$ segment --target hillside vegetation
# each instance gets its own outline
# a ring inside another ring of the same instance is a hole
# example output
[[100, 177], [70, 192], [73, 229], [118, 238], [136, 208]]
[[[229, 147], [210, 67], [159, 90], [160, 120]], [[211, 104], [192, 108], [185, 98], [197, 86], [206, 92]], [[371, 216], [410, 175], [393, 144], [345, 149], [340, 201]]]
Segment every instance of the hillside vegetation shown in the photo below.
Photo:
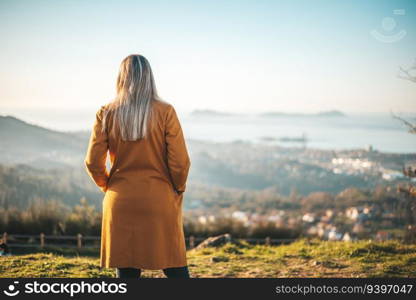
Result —
[[[301, 239], [289, 245], [274, 246], [250, 245], [243, 243], [241, 245], [227, 244], [219, 248], [212, 248], [196, 249], [188, 251], [188, 261], [192, 277], [237, 277], [241, 278], [250, 277], [266, 278], [289, 277], [416, 277], [416, 245], [404, 245], [397, 241], [379, 242], [367, 241], [349, 242], [327, 241]], [[115, 277], [114, 269], [99, 269], [98, 252], [91, 253], [70, 253], [74, 250], [64, 252], [57, 249], [49, 249], [44, 252], [6, 257], [0, 257], [0, 277]], [[162, 272], [145, 270], [142, 277], [163, 277]]]

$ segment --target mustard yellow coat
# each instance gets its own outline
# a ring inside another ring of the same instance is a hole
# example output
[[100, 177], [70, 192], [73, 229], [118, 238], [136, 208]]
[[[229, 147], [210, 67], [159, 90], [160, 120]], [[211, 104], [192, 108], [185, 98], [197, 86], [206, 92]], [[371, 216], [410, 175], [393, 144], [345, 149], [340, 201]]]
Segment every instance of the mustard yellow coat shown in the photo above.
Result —
[[[148, 135], [145, 139], [132, 142], [122, 141], [120, 137], [109, 134], [112, 128], [111, 122], [106, 122], [104, 133], [101, 129], [103, 125], [102, 121], [104, 111], [108, 105], [103, 106], [98, 110], [91, 135], [85, 160], [86, 170], [97, 185], [104, 192], [100, 258], [100, 267], [131, 267], [143, 269], [162, 269], [172, 267], [187, 266], [186, 251], [182, 219], [182, 204], [190, 163], [189, 157], [180, 123], [175, 110], [171, 104], [156, 99], [152, 103], [153, 126]], [[111, 168], [108, 173], [105, 164], [108, 152], [110, 156]]]

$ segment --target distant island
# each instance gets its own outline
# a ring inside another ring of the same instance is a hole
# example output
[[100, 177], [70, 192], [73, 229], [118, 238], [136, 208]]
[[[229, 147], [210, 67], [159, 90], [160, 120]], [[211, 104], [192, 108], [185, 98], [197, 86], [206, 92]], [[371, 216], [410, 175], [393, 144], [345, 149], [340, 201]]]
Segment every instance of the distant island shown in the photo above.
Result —
[[216, 111], [214, 110], [205, 109], [203, 110], [196, 110], [192, 111], [190, 115], [192, 116], [196, 116], [201, 117], [201, 116], [208, 117], [222, 117], [235, 116], [236, 114], [229, 113]]
[[[268, 112], [259, 114], [258, 116], [263, 117], [344, 117], [347, 115], [341, 111], [335, 110], [331, 110], [329, 111], [323, 111], [316, 113], [296, 113], [274, 112]], [[242, 116], [242, 114], [233, 113], [225, 112], [207, 109], [198, 109], [191, 112], [189, 116], [196, 117], [225, 117]]]
[[265, 117], [344, 117], [347, 115], [342, 112], [337, 110], [332, 110], [328, 111], [324, 111], [316, 113], [309, 114], [299, 113], [294, 113], [274, 112], [269, 112], [265, 113], [259, 115]]
[[306, 143], [308, 140], [306, 133], [304, 133], [300, 136], [286, 136], [278, 137], [266, 136], [260, 137], [260, 140], [268, 142], [273, 142], [277, 141], [284, 142], [299, 142]]

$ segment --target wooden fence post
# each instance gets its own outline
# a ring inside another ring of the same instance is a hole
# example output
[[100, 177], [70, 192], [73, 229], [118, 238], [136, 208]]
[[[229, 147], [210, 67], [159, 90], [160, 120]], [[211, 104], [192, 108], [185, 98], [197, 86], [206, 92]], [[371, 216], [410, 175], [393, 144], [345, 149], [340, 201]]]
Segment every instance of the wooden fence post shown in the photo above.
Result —
[[78, 249], [82, 248], [82, 234], [78, 233], [80, 234], [77, 234], [77, 245]]
[[45, 235], [44, 233], [40, 233], [40, 247], [43, 248], [44, 248], [45, 244]]
[[194, 248], [195, 246], [195, 240], [194, 236], [190, 236], [189, 239], [189, 245], [190, 249]]
[[7, 244], [7, 236], [8, 238], [7, 232], [4, 232], [2, 238], [3, 243], [6, 244]]
[[271, 242], [270, 237], [266, 237], [265, 240], [265, 245], [270, 246]]

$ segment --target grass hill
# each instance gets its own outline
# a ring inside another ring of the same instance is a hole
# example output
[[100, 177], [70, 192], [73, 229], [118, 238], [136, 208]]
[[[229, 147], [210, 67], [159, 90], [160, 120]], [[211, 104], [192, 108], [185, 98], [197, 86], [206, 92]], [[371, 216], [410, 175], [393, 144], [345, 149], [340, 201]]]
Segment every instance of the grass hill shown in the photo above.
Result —
[[[416, 245], [404, 245], [397, 241], [380, 242], [366, 241], [350, 242], [326, 241], [301, 239], [291, 244], [278, 246], [250, 245], [244, 243], [241, 245], [227, 244], [219, 248], [208, 248], [188, 251], [188, 261], [192, 277], [235, 277], [244, 278], [248, 277], [267, 278], [292, 277], [416, 277]], [[115, 277], [114, 269], [99, 269], [98, 250], [77, 253], [75, 250], [47, 249], [39, 253], [12, 256], [8, 257], [0, 257], [0, 277]], [[142, 277], [163, 277], [162, 271], [145, 270]]]

